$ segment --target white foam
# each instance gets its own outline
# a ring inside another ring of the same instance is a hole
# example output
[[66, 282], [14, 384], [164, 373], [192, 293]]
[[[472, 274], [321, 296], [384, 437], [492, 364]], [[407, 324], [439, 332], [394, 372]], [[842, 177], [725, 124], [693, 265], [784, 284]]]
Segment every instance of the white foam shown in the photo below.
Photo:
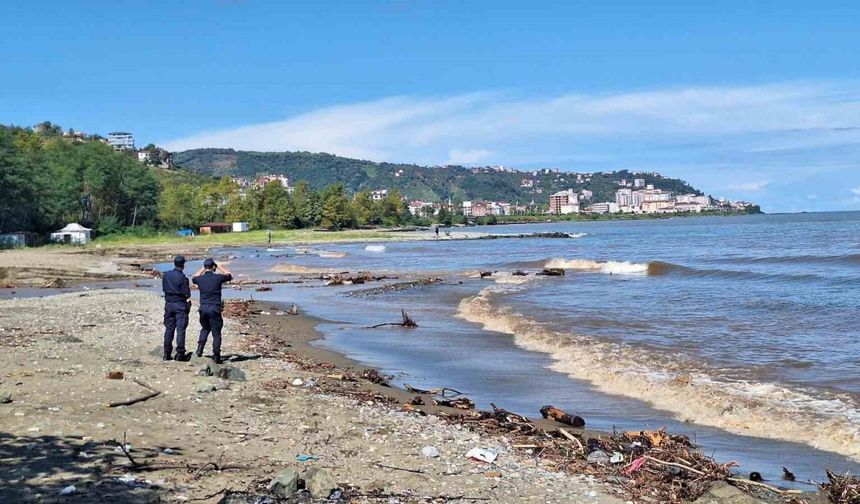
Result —
[[371, 252], [385, 252], [386, 248], [384, 245], [367, 245], [364, 250]]
[[636, 263], [625, 261], [610, 261], [602, 262], [586, 259], [573, 259], [553, 258], [546, 262], [545, 267], [597, 272], [607, 274], [647, 274], [649, 266], [647, 263]]
[[464, 299], [459, 306], [458, 317], [480, 324], [486, 329], [513, 335], [515, 342], [525, 348], [550, 354], [554, 361], [550, 368], [574, 378], [590, 382], [600, 392], [640, 399], [660, 409], [672, 412], [680, 420], [716, 427], [738, 434], [805, 443], [820, 449], [840, 453], [860, 462], [860, 410], [849, 397], [788, 388], [779, 384], [739, 380], [724, 376], [703, 362], [647, 351], [631, 345], [608, 343], [574, 333], [557, 332], [526, 316], [496, 305], [492, 301], [496, 295], [522, 287], [491, 285], [476, 296]]

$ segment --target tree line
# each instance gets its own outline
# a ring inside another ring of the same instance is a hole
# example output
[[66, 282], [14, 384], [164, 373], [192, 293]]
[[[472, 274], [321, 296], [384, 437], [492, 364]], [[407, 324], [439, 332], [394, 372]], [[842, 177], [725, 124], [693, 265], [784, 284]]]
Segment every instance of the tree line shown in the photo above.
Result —
[[412, 215], [397, 189], [375, 202], [367, 190], [350, 195], [342, 182], [315, 191], [303, 180], [290, 190], [275, 181], [264, 186], [242, 189], [228, 178], [212, 178], [175, 170], [165, 170], [144, 166], [129, 152], [118, 152], [102, 141], [75, 141], [63, 137], [61, 128], [48, 122], [35, 129], [0, 125], [0, 224], [0, 232], [27, 231], [42, 233], [57, 229], [70, 222], [78, 222], [105, 234], [128, 230], [175, 230], [181, 228], [196, 228], [202, 223], [224, 221], [246, 221], [252, 229], [320, 227], [333, 230], [372, 226], [392, 226], [440, 221], [449, 224], [458, 219], [445, 208], [437, 216], [430, 212], [417, 216]]

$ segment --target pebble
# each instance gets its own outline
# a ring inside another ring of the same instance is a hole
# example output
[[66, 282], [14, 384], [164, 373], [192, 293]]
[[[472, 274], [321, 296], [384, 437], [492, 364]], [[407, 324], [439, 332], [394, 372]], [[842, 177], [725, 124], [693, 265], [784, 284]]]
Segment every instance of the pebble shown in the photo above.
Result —
[[610, 456], [601, 450], [595, 450], [588, 455], [587, 460], [588, 464], [607, 464], [610, 460]]
[[204, 382], [199, 384], [198, 383], [197, 389], [196, 389], [198, 393], [205, 393], [214, 392], [216, 389], [216, 383]]
[[439, 450], [433, 446], [425, 446], [421, 451], [421, 455], [427, 458], [436, 458], [440, 456]]

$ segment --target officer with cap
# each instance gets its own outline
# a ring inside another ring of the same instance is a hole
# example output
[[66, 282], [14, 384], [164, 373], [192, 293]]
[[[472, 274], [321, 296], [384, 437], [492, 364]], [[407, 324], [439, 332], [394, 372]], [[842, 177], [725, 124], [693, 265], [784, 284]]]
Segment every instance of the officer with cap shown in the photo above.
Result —
[[185, 351], [186, 330], [188, 325], [191, 302], [191, 295], [189, 282], [184, 273], [185, 260], [184, 256], [175, 256], [174, 261], [174, 269], [165, 273], [162, 278], [162, 287], [165, 298], [164, 321], [165, 330], [163, 341], [163, 361], [173, 360], [172, 352], [175, 331], [176, 347], [176, 354], [175, 359], [181, 361], [189, 361], [192, 355]]
[[198, 357], [202, 356], [210, 331], [213, 337], [213, 356], [216, 363], [222, 363], [221, 354], [221, 331], [223, 326], [222, 309], [222, 285], [232, 280], [232, 275], [227, 269], [216, 264], [212, 258], [206, 258], [202, 268], [192, 276], [192, 281], [198, 286], [200, 293], [200, 301], [199, 312], [201, 329], [196, 353]]

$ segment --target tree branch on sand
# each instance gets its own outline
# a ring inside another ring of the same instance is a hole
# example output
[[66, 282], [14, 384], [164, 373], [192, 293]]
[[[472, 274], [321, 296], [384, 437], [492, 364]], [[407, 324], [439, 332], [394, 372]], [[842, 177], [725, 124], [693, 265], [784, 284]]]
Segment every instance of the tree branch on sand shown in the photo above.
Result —
[[385, 326], [396, 326], [412, 328], [418, 327], [418, 324], [410, 318], [407, 312], [403, 308], [401, 311], [402, 321], [394, 323], [385, 323], [377, 324], [372, 326], [368, 326], [368, 328], [377, 328]]

